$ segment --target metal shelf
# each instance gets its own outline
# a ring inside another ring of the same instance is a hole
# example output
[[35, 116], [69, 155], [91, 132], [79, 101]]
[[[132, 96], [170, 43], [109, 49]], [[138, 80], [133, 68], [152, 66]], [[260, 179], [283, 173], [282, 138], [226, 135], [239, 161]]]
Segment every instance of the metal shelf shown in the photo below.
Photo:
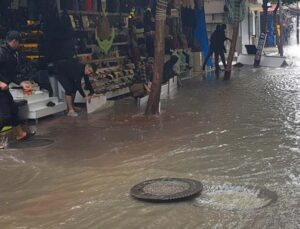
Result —
[[87, 63], [85, 64], [92, 63], [96, 63], [94, 64], [105, 62], [110, 62], [115, 61], [122, 60], [126, 58], [125, 56], [119, 56], [121, 57], [117, 57], [105, 58], [99, 59], [87, 61], [82, 61], [82, 63]]
[[[67, 10], [67, 13], [70, 14], [85, 15], [90, 15], [99, 16], [103, 13], [102, 12], [90, 11], [79, 11], [71, 10]], [[109, 16], [121, 16], [126, 17], [130, 14], [124, 13], [111, 13], [107, 12], [106, 15]]]
[[130, 44], [127, 42], [117, 42], [112, 44], [115, 46], [119, 46], [126, 45]]

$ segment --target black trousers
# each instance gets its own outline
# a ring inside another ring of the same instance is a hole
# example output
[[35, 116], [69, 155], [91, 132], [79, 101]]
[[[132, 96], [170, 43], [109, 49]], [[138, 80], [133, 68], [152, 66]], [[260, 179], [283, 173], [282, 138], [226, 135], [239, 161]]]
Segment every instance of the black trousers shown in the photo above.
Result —
[[220, 55], [224, 68], [226, 68], [226, 63], [224, 51], [215, 51], [210, 48], [209, 52], [205, 59], [202, 69], [205, 70], [205, 67], [207, 63], [209, 58], [214, 54], [215, 62], [215, 67], [218, 69], [220, 69], [219, 64], [219, 57]]
[[4, 90], [6, 91], [0, 91], [0, 129], [1, 129], [5, 126], [9, 125], [14, 126], [14, 127], [19, 125], [20, 123], [18, 116], [18, 107], [13, 98], [11, 94], [8, 90]]
[[63, 87], [65, 91], [65, 95], [70, 96], [75, 96], [77, 91], [75, 83], [72, 79], [67, 78], [61, 75], [57, 75], [56, 78], [62, 86]]
[[215, 67], [219, 69], [220, 69], [219, 64], [219, 55], [221, 58], [221, 60], [223, 64], [225, 70], [226, 66], [226, 64], [225, 55], [223, 50], [220, 51], [216, 51], [215, 54]]

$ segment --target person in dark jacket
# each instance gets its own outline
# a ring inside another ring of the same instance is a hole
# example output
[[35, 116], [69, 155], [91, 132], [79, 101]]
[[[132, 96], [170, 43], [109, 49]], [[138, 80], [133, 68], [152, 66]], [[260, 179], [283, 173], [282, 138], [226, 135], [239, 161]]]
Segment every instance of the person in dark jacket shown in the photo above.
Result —
[[215, 58], [215, 63], [216, 69], [220, 70], [219, 63], [219, 55], [221, 58], [221, 60], [223, 64], [225, 70], [226, 66], [226, 64], [225, 57], [226, 49], [224, 43], [226, 40], [230, 40], [231, 41], [225, 34], [226, 26], [227, 25], [223, 24], [221, 25], [220, 25], [218, 30], [217, 33], [216, 39]]
[[217, 40], [218, 32], [220, 28], [220, 25], [217, 25], [216, 30], [211, 34], [210, 41], [209, 51], [207, 56], [206, 57], [202, 68], [204, 72], [205, 68], [205, 67], [209, 59], [212, 55], [213, 53], [216, 57], [217, 49], [217, 44], [216, 46]]
[[219, 63], [219, 57], [220, 55], [224, 68], [226, 68], [226, 64], [225, 57], [226, 50], [224, 44], [225, 40], [231, 40], [225, 36], [225, 33], [226, 25], [224, 24], [221, 25], [217, 25], [216, 29], [212, 34], [210, 38], [210, 43], [209, 52], [204, 62], [202, 69], [205, 70], [205, 67], [209, 58], [214, 54], [215, 61], [215, 65], [216, 69], [220, 70]]
[[[77, 90], [81, 95], [81, 96], [85, 98], [86, 102], [90, 103], [92, 95], [94, 94], [93, 88], [89, 80], [89, 76], [92, 76], [96, 69], [96, 65], [92, 64], [85, 64], [87, 65], [81, 64], [78, 60], [72, 59], [68, 59], [66, 60], [62, 60], [57, 62], [55, 67], [56, 75], [57, 79], [65, 90], [65, 100], [66, 98], [68, 116], [75, 117], [79, 116], [74, 109], [74, 100]], [[85, 87], [89, 90], [90, 94], [86, 95], [82, 88], [82, 84], [81, 83], [83, 77], [85, 82]]]
[[0, 130], [5, 126], [9, 125], [15, 127], [17, 132], [17, 140], [23, 140], [33, 136], [35, 132], [26, 131], [21, 127], [20, 122], [18, 115], [18, 107], [13, 98], [9, 90], [9, 84], [13, 82], [20, 85], [24, 91], [32, 91], [32, 84], [26, 81], [22, 82], [22, 79], [17, 78], [18, 70], [18, 66], [20, 63], [20, 56], [18, 51], [19, 43], [21, 37], [18, 31], [10, 31], [7, 35], [6, 40], [6, 44], [0, 47], [0, 105]]

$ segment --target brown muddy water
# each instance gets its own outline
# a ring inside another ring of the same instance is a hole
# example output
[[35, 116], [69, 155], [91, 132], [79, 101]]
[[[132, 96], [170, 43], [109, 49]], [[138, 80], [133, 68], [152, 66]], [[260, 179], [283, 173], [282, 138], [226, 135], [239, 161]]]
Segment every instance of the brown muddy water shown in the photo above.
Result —
[[[114, 108], [98, 114], [76, 118], [59, 117], [42, 120], [37, 127], [40, 136], [54, 140], [54, 144], [44, 148], [9, 150], [0, 151], [0, 229], [72, 229], [76, 228], [83, 229], [98, 228], [103, 229], [166, 228], [285, 228], [289, 229], [300, 228], [300, 89], [300, 69], [297, 65], [297, 59], [292, 54], [293, 66], [281, 69], [258, 68], [244, 67], [235, 71], [230, 82], [219, 80], [203, 81], [199, 79], [184, 81], [184, 87], [168, 99], [163, 101], [161, 116], [148, 118], [138, 115], [132, 99], [121, 100]], [[176, 177], [196, 179], [204, 183], [203, 195], [191, 201], [169, 204], [154, 204], [137, 201], [129, 196], [130, 188], [141, 181], [161, 177]], [[260, 190], [266, 190], [265, 196], [260, 196]]]

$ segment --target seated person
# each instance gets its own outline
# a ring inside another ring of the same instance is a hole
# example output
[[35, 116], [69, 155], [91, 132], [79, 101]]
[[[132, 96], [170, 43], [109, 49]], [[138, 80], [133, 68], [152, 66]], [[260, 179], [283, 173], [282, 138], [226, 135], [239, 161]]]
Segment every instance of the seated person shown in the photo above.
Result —
[[6, 44], [0, 47], [0, 105], [0, 119], [1, 131], [4, 125], [10, 125], [16, 128], [17, 133], [16, 140], [24, 140], [34, 135], [35, 132], [26, 131], [21, 127], [20, 122], [18, 115], [18, 107], [13, 98], [9, 90], [8, 85], [12, 82], [19, 84], [23, 88], [24, 92], [29, 92], [33, 89], [31, 83], [27, 82], [23, 82], [17, 78], [17, 68], [20, 62], [20, 56], [18, 51], [19, 43], [21, 38], [20, 34], [16, 31], [10, 31], [7, 35], [6, 40]]
[[[97, 68], [95, 64], [85, 64], [87, 65], [81, 64], [78, 60], [72, 59], [68, 59], [66, 60], [62, 60], [57, 62], [55, 67], [56, 77], [61, 84], [65, 91], [65, 95], [67, 106], [67, 115], [71, 117], [77, 117], [78, 115], [74, 109], [74, 100], [77, 90], [81, 95], [81, 96], [85, 98], [86, 102], [91, 103], [91, 98], [94, 93], [93, 88], [89, 80], [89, 76], [93, 75]], [[87, 95], [84, 93], [81, 83], [83, 77], [84, 79], [86, 88], [91, 92]]]
[[13, 98], [9, 92], [9, 91], [8, 87], [6, 83], [0, 81], [0, 105], [1, 103], [0, 110], [0, 133], [4, 127], [7, 126], [11, 126], [15, 128], [17, 132], [17, 136], [16, 139], [19, 140], [24, 140], [35, 135], [35, 132], [28, 131], [28, 132], [23, 129], [20, 124], [22, 124], [21, 123], [18, 116], [18, 107], [16, 103], [14, 102]]

